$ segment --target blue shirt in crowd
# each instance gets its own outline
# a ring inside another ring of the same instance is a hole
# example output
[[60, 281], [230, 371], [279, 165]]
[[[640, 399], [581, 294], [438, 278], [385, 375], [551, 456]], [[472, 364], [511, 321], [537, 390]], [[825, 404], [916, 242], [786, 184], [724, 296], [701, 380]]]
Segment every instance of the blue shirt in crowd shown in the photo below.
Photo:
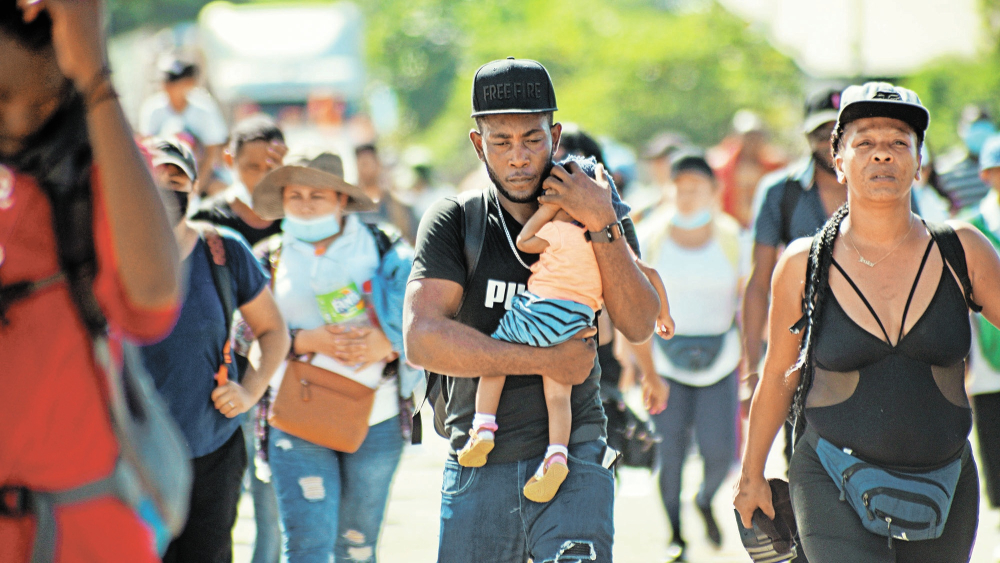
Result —
[[[208, 245], [200, 238], [190, 255], [184, 260], [184, 268], [188, 273], [187, 292], [177, 324], [169, 336], [159, 343], [141, 348], [144, 363], [185, 437], [193, 457], [199, 457], [212, 453], [226, 443], [239, 428], [242, 417], [228, 419], [215, 408], [210, 396], [216, 385], [214, 377], [222, 362], [222, 351], [227, 337], [222, 303], [213, 280]], [[238, 234], [219, 229], [224, 241], [227, 266], [230, 270], [237, 307], [241, 307], [254, 299], [267, 286], [268, 276]]]
[[[786, 245], [793, 240], [804, 237], [811, 237], [823, 227], [828, 217], [814, 180], [816, 162], [811, 158], [804, 162], [796, 163], [787, 168], [769, 175], [762, 179], [756, 197], [756, 211], [753, 228], [754, 243], [775, 248]], [[782, 218], [782, 204], [788, 179], [797, 183], [804, 188], [793, 209], [790, 219]], [[791, 240], [786, 240], [783, 231], [784, 221], [788, 221]]]

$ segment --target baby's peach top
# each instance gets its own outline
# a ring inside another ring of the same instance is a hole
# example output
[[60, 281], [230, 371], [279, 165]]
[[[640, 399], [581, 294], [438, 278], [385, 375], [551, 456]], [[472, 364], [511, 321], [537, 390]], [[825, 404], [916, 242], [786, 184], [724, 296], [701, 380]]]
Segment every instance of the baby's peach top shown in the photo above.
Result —
[[585, 305], [597, 311], [603, 306], [602, 287], [600, 272], [591, 243], [584, 238], [585, 229], [568, 222], [558, 221], [549, 221], [538, 231], [537, 236], [547, 241], [549, 245], [540, 256], [539, 260], [531, 266], [532, 274], [528, 281], [528, 290], [536, 295], [546, 298], [571, 300]]

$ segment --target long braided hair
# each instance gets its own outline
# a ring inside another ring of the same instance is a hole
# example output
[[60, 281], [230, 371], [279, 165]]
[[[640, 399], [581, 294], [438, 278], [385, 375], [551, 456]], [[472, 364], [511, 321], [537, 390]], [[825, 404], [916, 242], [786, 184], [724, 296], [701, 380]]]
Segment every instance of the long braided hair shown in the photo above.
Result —
[[814, 377], [814, 355], [817, 327], [822, 315], [825, 299], [829, 290], [829, 272], [832, 265], [834, 244], [842, 223], [849, 213], [849, 207], [845, 202], [829, 219], [819, 233], [814, 236], [809, 254], [805, 291], [802, 305], [803, 315], [797, 323], [789, 329], [794, 334], [803, 334], [799, 356], [796, 362], [787, 373], [800, 369], [800, 381], [795, 392], [789, 420], [794, 424], [796, 442], [805, 427], [804, 413], [806, 396], [811, 388]]

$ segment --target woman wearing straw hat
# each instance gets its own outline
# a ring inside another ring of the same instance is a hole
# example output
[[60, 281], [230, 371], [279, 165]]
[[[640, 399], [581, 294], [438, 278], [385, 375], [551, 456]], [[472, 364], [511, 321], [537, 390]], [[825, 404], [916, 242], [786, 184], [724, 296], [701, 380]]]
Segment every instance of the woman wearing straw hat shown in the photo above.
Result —
[[[403, 289], [410, 270], [412, 251], [397, 241], [387, 245], [387, 235], [362, 223], [353, 213], [374, 209], [375, 205], [359, 188], [344, 181], [341, 158], [327, 152], [311, 157], [292, 157], [289, 164], [270, 172], [253, 191], [254, 209], [264, 219], [282, 219], [283, 233], [262, 243], [271, 249], [275, 298], [293, 333], [292, 355], [314, 355], [312, 363], [376, 390], [367, 435], [357, 452], [344, 454], [274, 428], [269, 429], [268, 452], [284, 530], [284, 551], [289, 563], [375, 560], [376, 546], [392, 479], [400, 459], [404, 441], [402, 425], [409, 422], [409, 414], [400, 402], [400, 395], [410, 396], [419, 374], [404, 368], [401, 328]], [[332, 294], [366, 306], [351, 309], [364, 312], [352, 318], [333, 302]], [[373, 311], [378, 322], [367, 320]]]

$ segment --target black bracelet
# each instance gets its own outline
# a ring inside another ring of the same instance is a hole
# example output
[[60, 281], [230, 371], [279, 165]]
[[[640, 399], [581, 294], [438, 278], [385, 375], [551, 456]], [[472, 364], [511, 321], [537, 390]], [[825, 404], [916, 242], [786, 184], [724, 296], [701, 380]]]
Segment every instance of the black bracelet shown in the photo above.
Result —
[[95, 108], [103, 102], [114, 99], [117, 100], [119, 96], [115, 89], [109, 84], [108, 88], [102, 93], [93, 98], [84, 98], [84, 104], [86, 108], [91, 109]]
[[290, 340], [289, 357], [292, 358], [296, 358], [297, 356], [295, 352], [295, 342], [297, 335], [301, 329], [289, 329], [290, 336]]
[[95, 73], [93, 77], [88, 81], [87, 88], [79, 89], [84, 99], [87, 100], [94, 96], [96, 90], [110, 78], [112, 72], [109, 66], [105, 65]]

